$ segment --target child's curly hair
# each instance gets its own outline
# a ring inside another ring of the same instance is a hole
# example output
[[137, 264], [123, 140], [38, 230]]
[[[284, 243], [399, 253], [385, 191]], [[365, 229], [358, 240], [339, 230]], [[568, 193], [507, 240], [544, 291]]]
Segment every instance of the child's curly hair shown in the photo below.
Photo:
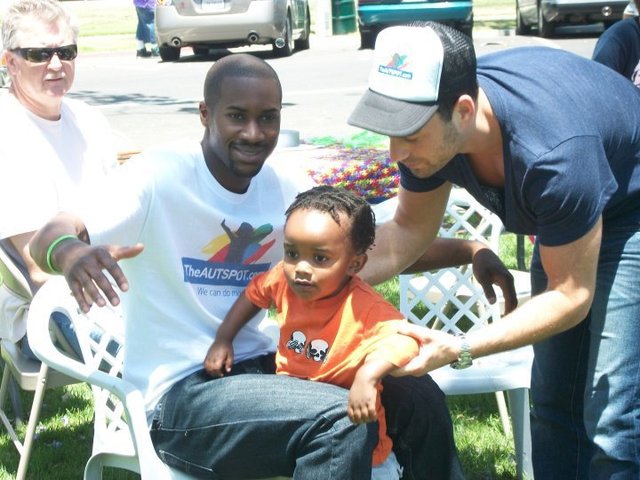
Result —
[[294, 211], [302, 209], [319, 211], [329, 214], [336, 223], [340, 225], [339, 213], [343, 213], [351, 219], [350, 238], [352, 246], [357, 254], [364, 254], [374, 244], [375, 236], [375, 215], [369, 204], [363, 198], [344, 188], [338, 188], [326, 185], [320, 185], [298, 194], [293, 202], [288, 208], [285, 213], [287, 220]]

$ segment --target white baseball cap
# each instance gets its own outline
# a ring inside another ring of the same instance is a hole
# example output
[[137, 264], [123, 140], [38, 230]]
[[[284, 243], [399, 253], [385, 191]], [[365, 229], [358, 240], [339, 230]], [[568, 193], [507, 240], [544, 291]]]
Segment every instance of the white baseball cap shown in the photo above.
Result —
[[476, 60], [471, 39], [457, 30], [435, 22], [391, 27], [382, 30], [378, 35], [375, 46], [373, 64], [369, 77], [369, 87], [348, 119], [349, 124], [389, 136], [407, 136], [418, 130], [438, 111], [438, 101], [476, 88]]

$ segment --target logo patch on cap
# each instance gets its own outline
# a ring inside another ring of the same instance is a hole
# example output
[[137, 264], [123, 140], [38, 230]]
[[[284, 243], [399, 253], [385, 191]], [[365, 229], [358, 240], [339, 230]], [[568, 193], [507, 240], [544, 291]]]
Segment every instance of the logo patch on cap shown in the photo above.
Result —
[[437, 102], [444, 54], [444, 50], [440, 39], [434, 30], [430, 28], [417, 28], [402, 26], [386, 28], [381, 31], [377, 38], [374, 53], [374, 61], [369, 78], [369, 88], [374, 91], [383, 95], [400, 100], [412, 102]]
[[384, 65], [379, 65], [378, 71], [382, 74], [401, 78], [409, 80], [413, 78], [413, 73], [406, 70], [408, 66], [408, 62], [406, 62], [407, 55], [402, 55], [395, 53], [392, 57], [390, 61]]

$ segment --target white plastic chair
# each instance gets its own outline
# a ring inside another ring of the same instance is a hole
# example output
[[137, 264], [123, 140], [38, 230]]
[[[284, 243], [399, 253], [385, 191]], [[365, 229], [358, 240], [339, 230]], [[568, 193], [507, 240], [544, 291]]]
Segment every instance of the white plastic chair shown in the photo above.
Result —
[[[534, 478], [531, 463], [531, 445], [529, 415], [529, 390], [533, 351], [530, 346], [477, 359], [469, 369], [457, 370], [445, 366], [430, 373], [446, 395], [474, 394], [495, 392], [505, 432], [509, 431], [508, 415], [502, 392], [507, 392], [516, 456], [517, 473], [519, 477]], [[465, 266], [412, 275], [400, 275], [400, 310], [411, 322], [457, 334], [482, 328], [489, 323], [499, 320], [502, 306], [499, 301], [494, 305], [489, 304], [481, 287], [474, 280], [471, 267]], [[472, 239], [485, 242], [498, 253], [499, 237], [503, 229], [500, 219], [463, 190], [454, 189], [451, 194], [446, 211], [445, 219], [439, 233], [440, 236]], [[522, 301], [528, 299], [530, 290], [519, 287]]]
[[[114, 326], [123, 325], [119, 309], [109, 308], [93, 308], [87, 316], [81, 313], [63, 277], [53, 277], [35, 295], [31, 305], [28, 321], [28, 333], [33, 350], [43, 362], [79, 380], [89, 383], [92, 388], [95, 412], [94, 423], [94, 436], [92, 454], [85, 467], [84, 480], [101, 479], [104, 467], [114, 467], [139, 473], [143, 480], [185, 480], [194, 478], [163, 463], [157, 455], [150, 439], [142, 393], [130, 383], [120, 377], [124, 355], [124, 333]], [[46, 330], [51, 314], [55, 311], [62, 312], [73, 320], [85, 361], [81, 362], [62, 354], [52, 342], [49, 336], [41, 334]], [[90, 332], [101, 331], [100, 340], [96, 342]], [[251, 452], [247, 452], [247, 460], [250, 461]]]
[[[16, 479], [21, 480], [25, 478], [33, 446], [35, 433], [46, 388], [54, 388], [78, 382], [76, 380], [49, 368], [46, 364], [30, 359], [23, 354], [17, 345], [6, 339], [1, 339], [0, 344], [0, 352], [4, 365], [0, 390], [0, 419], [20, 456]], [[26, 278], [13, 262], [1, 246], [0, 248], [0, 285], [10, 290], [16, 295], [28, 301], [32, 298], [31, 288]], [[5, 406], [12, 389], [15, 385], [26, 391], [34, 392], [31, 408], [24, 437], [21, 441], [16, 429], [22, 423], [19, 399], [13, 402], [13, 410], [15, 421], [15, 428], [12, 424]], [[48, 327], [43, 334], [49, 335]]]
[[[193, 478], [169, 467], [158, 458], [150, 440], [142, 393], [119, 376], [121, 371], [124, 349], [119, 347], [116, 355], [112, 355], [113, 349], [107, 347], [114, 344], [123, 345], [124, 334], [113, 327], [122, 324], [118, 310], [106, 307], [102, 309], [93, 308], [88, 316], [81, 313], [63, 277], [54, 277], [45, 283], [34, 297], [30, 308], [27, 327], [31, 348], [44, 363], [68, 375], [91, 385], [94, 399], [94, 434], [92, 454], [85, 467], [84, 479], [101, 479], [103, 467], [114, 467], [139, 473], [143, 479], [163, 480], [167, 479], [189, 479]], [[71, 358], [59, 351], [47, 333], [51, 314], [56, 311], [67, 315], [73, 322], [84, 358], [84, 362]], [[95, 341], [89, 333], [97, 327], [103, 331], [99, 341]]]

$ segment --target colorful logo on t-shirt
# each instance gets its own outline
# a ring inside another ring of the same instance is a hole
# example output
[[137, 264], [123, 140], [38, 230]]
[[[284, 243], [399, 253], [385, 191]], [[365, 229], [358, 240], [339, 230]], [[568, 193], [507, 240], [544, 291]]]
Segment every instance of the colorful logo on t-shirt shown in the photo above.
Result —
[[203, 247], [202, 252], [208, 256], [206, 260], [190, 258], [183, 258], [184, 280], [189, 283], [213, 285], [246, 286], [252, 277], [270, 268], [270, 263], [257, 263], [274, 244], [275, 238], [262, 243], [265, 238], [273, 232], [273, 226], [267, 223], [255, 228], [249, 222], [243, 222], [236, 228], [229, 227], [223, 219], [221, 226], [225, 233], [216, 237]]
[[273, 227], [269, 224], [265, 224], [255, 229], [249, 222], [242, 222], [238, 228], [234, 230], [228, 227], [223, 219], [221, 225], [225, 232], [225, 234], [218, 236], [203, 248], [203, 252], [210, 255], [209, 262], [219, 262], [240, 263], [245, 265], [254, 263], [262, 257], [275, 242], [274, 240], [261, 244], [262, 240], [272, 233]]
[[407, 70], [409, 63], [407, 60], [408, 55], [402, 55], [395, 53], [387, 63], [386, 65], [379, 64], [378, 71], [383, 74], [404, 79], [412, 79], [413, 73]]

